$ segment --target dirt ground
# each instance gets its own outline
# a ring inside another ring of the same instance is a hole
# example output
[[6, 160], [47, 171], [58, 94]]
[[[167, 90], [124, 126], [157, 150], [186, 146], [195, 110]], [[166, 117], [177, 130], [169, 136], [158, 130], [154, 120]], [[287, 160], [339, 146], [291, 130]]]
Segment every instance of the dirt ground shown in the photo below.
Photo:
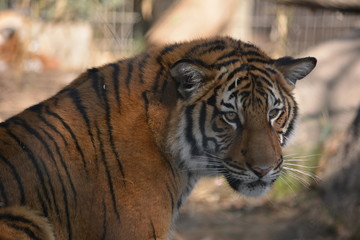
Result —
[[[338, 232], [341, 230], [330, 216], [319, 196], [315, 190], [301, 192], [290, 196], [275, 200], [268, 195], [259, 199], [252, 199], [239, 196], [231, 191], [227, 186], [216, 186], [219, 179], [207, 178], [201, 181], [182, 210], [177, 225], [177, 229], [182, 240], [292, 240], [334, 240], [347, 239], [344, 234]], [[229, 193], [224, 195], [224, 191]]]
[[[177, 240], [294, 240], [338, 240], [347, 239], [346, 235], [330, 216], [322, 202], [317, 191], [306, 191], [276, 200], [269, 196], [258, 199], [247, 199], [232, 192], [226, 185], [225, 181], [220, 178], [204, 178], [197, 186], [181, 211], [177, 223], [176, 231]], [[41, 74], [29, 73], [19, 77], [8, 73], [0, 73], [0, 117], [1, 121], [29, 106], [51, 96], [76, 77], [78, 73], [68, 72], [46, 72]]]

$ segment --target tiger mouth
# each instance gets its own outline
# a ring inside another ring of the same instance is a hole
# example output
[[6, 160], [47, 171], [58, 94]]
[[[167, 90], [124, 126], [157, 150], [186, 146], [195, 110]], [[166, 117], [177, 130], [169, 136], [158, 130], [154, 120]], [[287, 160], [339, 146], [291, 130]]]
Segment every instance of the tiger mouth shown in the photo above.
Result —
[[227, 181], [231, 188], [232, 188], [236, 191], [244, 195], [251, 197], [257, 197], [263, 195], [268, 192], [275, 180], [269, 182], [259, 179], [252, 182], [247, 183], [237, 178], [235, 178], [227, 174], [225, 177]]

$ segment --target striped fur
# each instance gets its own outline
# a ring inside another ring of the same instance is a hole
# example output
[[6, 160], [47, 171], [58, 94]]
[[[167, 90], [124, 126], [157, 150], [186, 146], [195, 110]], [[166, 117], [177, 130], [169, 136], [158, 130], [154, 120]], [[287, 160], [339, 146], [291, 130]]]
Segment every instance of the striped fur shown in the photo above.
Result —
[[0, 211], [0, 239], [5, 240], [12, 239], [25, 240], [37, 240], [44, 239], [55, 240], [53, 230], [47, 219], [42, 216], [38, 213], [32, 210], [22, 207], [9, 207], [5, 208]]
[[[170, 239], [172, 226], [178, 211], [200, 176], [223, 174], [234, 189], [246, 195], [254, 196], [264, 194], [280, 173], [282, 161], [281, 145], [284, 145], [294, 125], [297, 109], [292, 93], [295, 82], [308, 74], [315, 67], [315, 58], [292, 59], [288, 57], [277, 60], [273, 60], [255, 46], [226, 37], [211, 38], [152, 48], [140, 55], [101, 67], [90, 69], [54, 96], [30, 108], [0, 124], [0, 201], [4, 207], [0, 209], [0, 214], [25, 206], [40, 212], [49, 220], [53, 227], [55, 239]], [[47, 222], [40, 219], [39, 223], [34, 220], [32, 230], [38, 227], [45, 232], [49, 230]], [[36, 239], [52, 239], [52, 237], [38, 234]], [[12, 235], [7, 239], [19, 239]], [[22, 226], [23, 222], [19, 221], [17, 226]]]

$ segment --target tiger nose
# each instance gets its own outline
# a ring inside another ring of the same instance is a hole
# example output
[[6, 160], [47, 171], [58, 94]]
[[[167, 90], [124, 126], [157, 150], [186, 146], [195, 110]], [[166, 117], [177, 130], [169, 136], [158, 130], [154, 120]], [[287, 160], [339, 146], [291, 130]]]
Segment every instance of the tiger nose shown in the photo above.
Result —
[[256, 175], [260, 178], [264, 176], [272, 170], [274, 168], [271, 166], [252, 166], [249, 164], [247, 164], [249, 169], [255, 173], [255, 175]]

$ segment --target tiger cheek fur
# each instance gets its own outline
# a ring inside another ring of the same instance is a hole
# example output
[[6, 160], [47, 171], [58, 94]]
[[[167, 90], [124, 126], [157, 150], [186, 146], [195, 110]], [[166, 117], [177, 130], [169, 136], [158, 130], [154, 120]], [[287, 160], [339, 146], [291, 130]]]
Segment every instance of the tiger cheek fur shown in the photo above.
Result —
[[281, 148], [285, 143], [293, 127], [297, 112], [296, 102], [291, 94], [297, 80], [306, 76], [315, 66], [316, 60], [312, 57], [295, 59], [288, 57], [273, 60], [254, 45], [227, 37], [217, 37], [152, 48], [142, 54], [97, 68], [89, 69], [54, 96], [30, 108], [0, 124], [0, 201], [3, 206], [0, 211], [0, 229], [7, 229], [4, 238], [11, 239], [26, 235], [36, 239], [72, 239], [169, 240], [178, 211], [200, 177], [206, 175], [224, 175], [233, 189], [240, 193], [251, 196], [257, 196], [265, 193], [280, 173], [282, 160]]

